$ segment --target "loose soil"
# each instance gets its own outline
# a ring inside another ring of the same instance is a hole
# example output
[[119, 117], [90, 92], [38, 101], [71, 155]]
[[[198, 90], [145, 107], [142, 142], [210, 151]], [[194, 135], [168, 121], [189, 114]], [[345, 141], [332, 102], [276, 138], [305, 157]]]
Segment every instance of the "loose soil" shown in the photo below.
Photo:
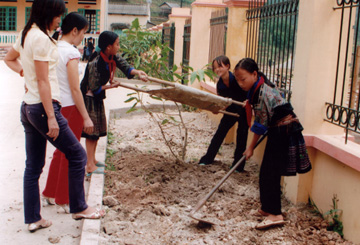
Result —
[[[286, 217], [287, 224], [282, 227], [276, 227], [263, 231], [256, 230], [254, 226], [264, 218], [257, 216], [257, 211], [260, 207], [258, 186], [259, 164], [251, 160], [246, 163], [246, 173], [233, 173], [228, 179], [197, 213], [200, 217], [216, 223], [212, 226], [203, 226], [188, 216], [192, 209], [216, 184], [229, 170], [232, 160], [235, 144], [223, 145], [213, 165], [199, 166], [198, 159], [205, 153], [217, 126], [209, 120], [205, 112], [183, 112], [183, 116], [189, 130], [187, 160], [183, 163], [177, 163], [171, 155], [163, 140], [158, 126], [149, 120], [149, 115], [142, 113], [126, 114], [122, 112], [118, 112], [119, 119], [110, 119], [107, 154], [107, 167], [103, 202], [108, 212], [101, 225], [100, 244], [353, 244], [342, 239], [337, 233], [326, 230], [328, 223], [314, 213], [307, 204], [293, 205], [283, 198], [282, 208]], [[177, 145], [179, 139], [175, 128], [170, 128], [168, 132], [172, 138], [172, 144]]]

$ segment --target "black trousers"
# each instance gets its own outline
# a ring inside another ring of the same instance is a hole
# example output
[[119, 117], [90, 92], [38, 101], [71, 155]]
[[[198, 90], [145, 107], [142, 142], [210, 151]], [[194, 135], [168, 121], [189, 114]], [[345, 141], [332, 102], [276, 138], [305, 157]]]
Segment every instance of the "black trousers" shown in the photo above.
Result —
[[[234, 160], [232, 165], [236, 164], [238, 160], [242, 157], [243, 152], [245, 151], [246, 147], [248, 132], [248, 127], [247, 123], [245, 110], [242, 110], [239, 112], [240, 116], [239, 118], [225, 114], [222, 118], [217, 130], [211, 141], [211, 142], [205, 155], [201, 158], [199, 163], [210, 164], [214, 161], [216, 155], [228, 132], [232, 128], [237, 121], [238, 123], [237, 133], [236, 140], [236, 148], [234, 154]], [[245, 164], [245, 160], [237, 169], [239, 171], [243, 171]]]
[[288, 138], [286, 130], [286, 126], [281, 128], [277, 127], [268, 130], [268, 138], [260, 171], [259, 181], [261, 209], [266, 212], [275, 215], [281, 214], [281, 177], [285, 166], [287, 162], [288, 144]]

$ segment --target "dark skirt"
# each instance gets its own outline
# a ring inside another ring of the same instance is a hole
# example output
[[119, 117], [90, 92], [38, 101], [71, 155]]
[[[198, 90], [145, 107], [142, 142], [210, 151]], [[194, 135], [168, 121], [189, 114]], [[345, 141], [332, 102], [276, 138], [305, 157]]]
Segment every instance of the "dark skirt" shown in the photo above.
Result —
[[85, 106], [90, 117], [94, 125], [94, 129], [93, 133], [89, 135], [84, 132], [82, 132], [82, 137], [93, 140], [98, 140], [99, 138], [107, 135], [107, 125], [103, 100], [96, 99], [93, 97], [89, 96], [85, 96], [84, 98]]
[[311, 164], [308, 155], [304, 139], [302, 133], [302, 127], [300, 123], [296, 122], [289, 123], [291, 124], [278, 127], [269, 128], [268, 136], [268, 140], [264, 157], [264, 161], [275, 161], [280, 167], [281, 175], [286, 176], [293, 176], [299, 173], [306, 173], [311, 170]]

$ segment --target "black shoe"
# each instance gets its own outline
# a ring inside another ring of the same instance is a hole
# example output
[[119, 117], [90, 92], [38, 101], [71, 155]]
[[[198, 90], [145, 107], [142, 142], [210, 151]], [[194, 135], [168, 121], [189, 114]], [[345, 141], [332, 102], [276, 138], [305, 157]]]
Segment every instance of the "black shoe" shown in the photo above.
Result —
[[207, 158], [207, 156], [205, 155], [203, 156], [202, 156], [198, 164], [201, 165], [208, 165], [212, 164], [213, 161], [210, 162]]
[[209, 163], [204, 161], [199, 161], [199, 163], [197, 164], [202, 165], [209, 165], [213, 163]]

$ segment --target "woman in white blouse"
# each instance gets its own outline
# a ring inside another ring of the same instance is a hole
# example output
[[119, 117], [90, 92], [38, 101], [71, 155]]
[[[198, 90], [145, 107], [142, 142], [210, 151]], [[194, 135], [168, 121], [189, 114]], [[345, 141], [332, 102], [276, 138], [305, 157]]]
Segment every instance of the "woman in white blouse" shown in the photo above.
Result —
[[[60, 91], [56, 71], [58, 60], [58, 52], [55, 41], [50, 37], [49, 32], [59, 27], [62, 15], [65, 11], [65, 4], [63, 0], [35, 0], [32, 6], [30, 18], [15, 44], [5, 57], [5, 63], [14, 71], [25, 77], [26, 90], [21, 108], [21, 121], [25, 130], [26, 152], [26, 165], [24, 175], [24, 206], [25, 222], [30, 232], [51, 226], [51, 221], [42, 218], [40, 212], [39, 178], [45, 163], [46, 144], [47, 140], [63, 153], [69, 161], [69, 190], [70, 210], [74, 219], [99, 219], [105, 215], [104, 210], [100, 210], [90, 207], [86, 204], [83, 184], [86, 164], [87, 160], [85, 151], [69, 127], [67, 122], [60, 112]], [[21, 58], [21, 64], [17, 59]]]

